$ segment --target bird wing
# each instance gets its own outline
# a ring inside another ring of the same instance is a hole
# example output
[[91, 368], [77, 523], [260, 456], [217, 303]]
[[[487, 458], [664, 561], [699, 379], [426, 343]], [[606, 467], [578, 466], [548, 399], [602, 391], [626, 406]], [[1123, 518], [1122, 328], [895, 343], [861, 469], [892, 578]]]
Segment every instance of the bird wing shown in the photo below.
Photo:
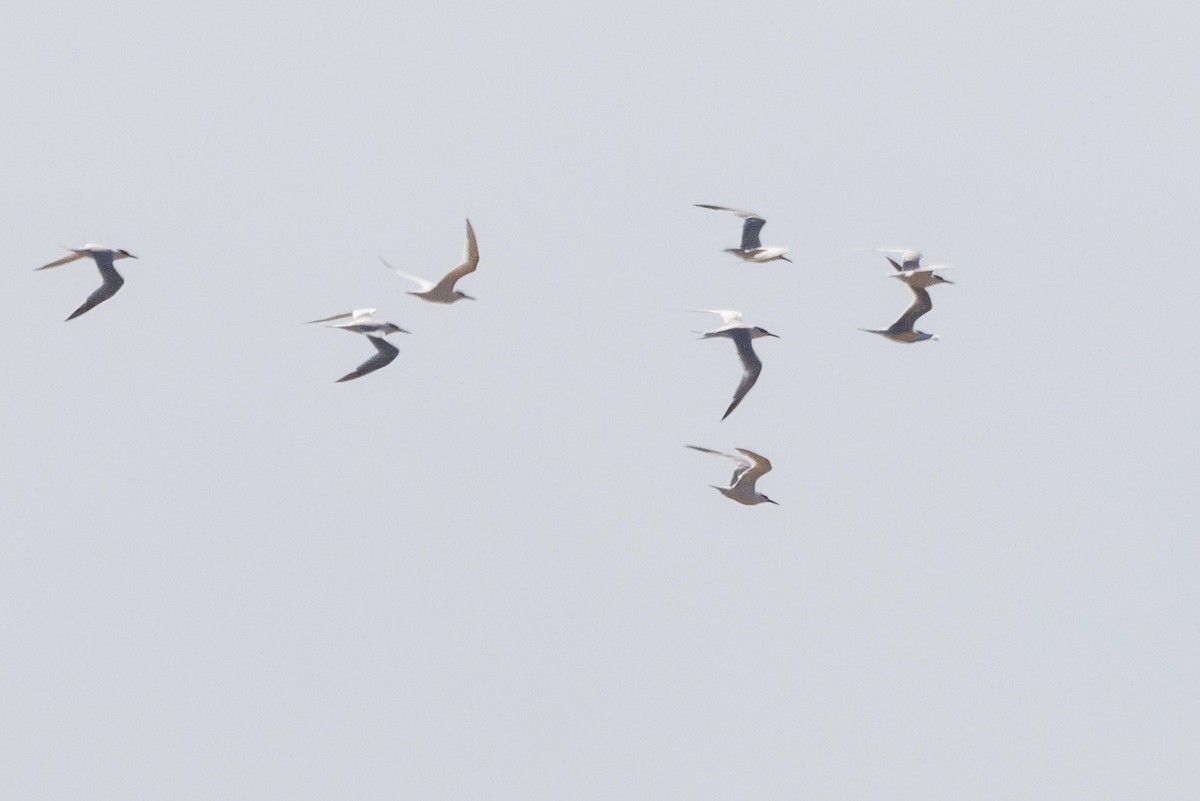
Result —
[[722, 327], [742, 322], [742, 312], [735, 310], [705, 309], [692, 310], [699, 313], [711, 313], [719, 315], [722, 321]]
[[743, 227], [741, 249], [749, 250], [761, 247], [759, 233], [767, 221], [760, 215], [754, 212], [729, 207], [707, 204], [692, 204], [695, 206], [708, 209], [728, 212], [745, 219]]
[[753, 349], [750, 329], [737, 329], [730, 332], [730, 338], [734, 341], [744, 369], [743, 377], [734, 394], [733, 399], [722, 418], [722, 421], [730, 415], [757, 381], [763, 365]]
[[731, 213], [739, 217], [746, 218], [757, 218], [761, 219], [761, 216], [754, 212], [728, 207], [706, 204], [693, 204], [694, 206], [713, 210], [724, 211]]
[[102, 285], [90, 295], [83, 304], [65, 319], [70, 320], [83, 314], [116, 294], [124, 283], [124, 279], [118, 273], [114, 267], [111, 253], [96, 253], [91, 254], [95, 260], [103, 281]]
[[[90, 254], [84, 251], [72, 251], [70, 254], [52, 262], [44, 265], [35, 269], [35, 271], [39, 270], [43, 270], [63, 265], [74, 261]], [[109, 263], [111, 264], [111, 258]]]
[[376, 309], [357, 309], [349, 312], [341, 313], [324, 318], [307, 321], [303, 324], [310, 324], [328, 322], [340, 319], [351, 318], [356, 321], [370, 320], [376, 311]]
[[914, 296], [914, 301], [895, 323], [887, 329], [888, 333], [899, 333], [913, 331], [916, 320], [932, 309], [932, 301], [927, 291], [922, 288], [908, 285]]
[[686, 447], [708, 454], [720, 456], [737, 462], [737, 466], [734, 471], [730, 483], [731, 488], [735, 484], [740, 476], [752, 467], [752, 462], [741, 456], [693, 445], [687, 445]]
[[875, 248], [865, 248], [861, 249], [887, 254], [894, 254], [900, 256], [900, 260], [906, 264], [905, 269], [912, 269], [906, 265], [910, 263], [918, 264], [923, 254], [910, 248], [898, 247], [877, 247]]
[[760, 232], [763, 227], [766, 223], [766, 219], [756, 216], [746, 218], [743, 226], [741, 246], [742, 250], [753, 250], [761, 247]]
[[358, 378], [380, 369], [393, 361], [399, 353], [398, 349], [380, 337], [368, 335], [368, 339], [372, 342], [377, 352], [361, 364], [352, 372], [337, 380], [339, 383]]
[[[749, 490], [754, 491], [756, 480], [772, 470], [772, 466], [769, 460], [762, 456], [749, 450], [741, 448], [736, 448], [748, 461], [748, 466], [740, 475], [741, 481], [746, 482]], [[736, 477], [734, 483], [738, 483]]]
[[411, 281], [417, 284], [421, 292], [427, 292], [435, 286], [435, 282], [402, 272], [394, 267], [380, 256], [380, 260], [383, 265], [398, 275]]
[[464, 251], [463, 261], [440, 280], [437, 285], [440, 289], [446, 292], [452, 291], [456, 282], [463, 277], [475, 271], [479, 260], [479, 255], [476, 237], [469, 219], [466, 219], [466, 240]]

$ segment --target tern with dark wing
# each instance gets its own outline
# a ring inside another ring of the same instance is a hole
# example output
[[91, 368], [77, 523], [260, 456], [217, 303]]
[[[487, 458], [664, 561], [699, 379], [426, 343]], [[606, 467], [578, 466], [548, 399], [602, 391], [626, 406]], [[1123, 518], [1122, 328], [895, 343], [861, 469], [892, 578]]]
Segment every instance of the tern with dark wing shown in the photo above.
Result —
[[756, 213], [723, 206], [704, 204], [692, 204], [697, 207], [728, 212], [744, 219], [741, 244], [740, 248], [725, 248], [724, 252], [730, 253], [747, 262], [762, 263], [778, 260], [791, 261], [786, 255], [791, 249], [775, 246], [763, 247], [760, 240], [760, 232], [767, 220]]
[[723, 337], [731, 339], [734, 343], [743, 367], [743, 376], [735, 392], [731, 403], [721, 419], [726, 419], [737, 407], [756, 382], [762, 369], [762, 364], [752, 347], [752, 339], [778, 336], [759, 326], [750, 326], [744, 323], [740, 312], [733, 310], [696, 310], [702, 312], [719, 314], [722, 319], [722, 326], [702, 333], [700, 338], [710, 338]]
[[914, 297], [913, 302], [897, 321], [886, 330], [859, 329], [860, 330], [881, 335], [893, 341], [906, 344], [928, 340], [938, 340], [938, 335], [915, 330], [914, 326], [917, 319], [932, 309], [932, 302], [928, 293], [924, 288], [910, 284], [909, 287]]
[[687, 447], [697, 451], [730, 459], [737, 463], [728, 487], [710, 485], [728, 498], [745, 505], [756, 505], [764, 503], [779, 504], [755, 489], [757, 480], [773, 469], [768, 459], [747, 449], [739, 448], [734, 449], [741, 455], [730, 454], [698, 446], [688, 445]]
[[444, 304], [451, 304], [463, 299], [476, 299], [454, 288], [460, 279], [476, 270], [480, 258], [475, 234], [468, 218], [466, 224], [466, 240], [462, 262], [437, 282], [431, 281], [399, 271], [381, 257], [383, 264], [397, 274], [417, 284], [419, 289], [407, 293], [430, 302]]
[[376, 353], [354, 370], [336, 381], [343, 382], [358, 378], [380, 369], [391, 363], [399, 355], [399, 350], [383, 338], [392, 333], [411, 333], [390, 322], [375, 320], [374, 315], [376, 309], [364, 308], [305, 322], [306, 324], [321, 323], [344, 320], [325, 327], [341, 329], [366, 336], [376, 349]]
[[89, 243], [79, 248], [67, 248], [71, 254], [36, 269], [43, 270], [64, 265], [85, 257], [91, 258], [95, 263], [102, 277], [102, 285], [89, 296], [84, 303], [66, 318], [68, 321], [83, 314], [113, 296], [124, 285], [124, 280], [114, 267], [114, 261], [123, 258], [138, 258], [124, 249], [115, 250], [98, 245]]

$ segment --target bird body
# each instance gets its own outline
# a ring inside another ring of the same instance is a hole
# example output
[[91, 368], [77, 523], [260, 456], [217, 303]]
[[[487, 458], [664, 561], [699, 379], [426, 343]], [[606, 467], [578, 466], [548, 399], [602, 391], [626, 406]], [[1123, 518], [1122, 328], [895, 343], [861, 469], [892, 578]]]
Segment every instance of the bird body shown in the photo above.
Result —
[[728, 207], [706, 204], [692, 204], [695, 206], [708, 209], [729, 212], [744, 219], [741, 246], [737, 248], [727, 248], [723, 251], [734, 255], [744, 261], [756, 263], [764, 263], [777, 260], [791, 261], [786, 255], [791, 249], [775, 246], [765, 247], [761, 245], [760, 232], [766, 223], [766, 219], [755, 213]]
[[83, 314], [113, 296], [124, 285], [124, 279], [114, 268], [114, 261], [123, 258], [138, 258], [124, 249], [113, 249], [90, 243], [78, 248], [67, 248], [71, 254], [36, 269], [43, 270], [64, 265], [85, 257], [90, 257], [95, 263], [102, 277], [102, 285], [91, 294], [66, 320], [70, 320]]
[[924, 289], [940, 283], [952, 284], [955, 283], [935, 273], [935, 270], [951, 269], [946, 265], [930, 265], [928, 266], [905, 270], [890, 275], [895, 278], [914, 288], [920, 288]]
[[380, 259], [383, 264], [397, 274], [417, 284], [419, 289], [408, 293], [429, 302], [444, 304], [452, 304], [462, 299], [476, 299], [454, 288], [459, 279], [475, 271], [479, 260], [477, 241], [470, 220], [466, 219], [466, 239], [463, 261], [437, 282], [404, 273], [396, 269], [384, 259]]
[[726, 497], [744, 505], [756, 505], [764, 503], [779, 504], [756, 490], [756, 483], [759, 478], [772, 470], [772, 464], [764, 457], [747, 449], [739, 448], [735, 449], [740, 456], [698, 446], [688, 445], [690, 449], [734, 460], [737, 464], [728, 487], [710, 485]]

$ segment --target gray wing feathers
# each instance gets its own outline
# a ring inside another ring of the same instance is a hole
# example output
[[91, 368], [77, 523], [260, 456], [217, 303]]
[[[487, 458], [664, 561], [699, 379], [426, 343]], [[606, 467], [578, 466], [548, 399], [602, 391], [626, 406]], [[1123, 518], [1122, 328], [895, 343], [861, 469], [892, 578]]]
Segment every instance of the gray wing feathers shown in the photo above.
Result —
[[925, 289], [919, 287], [909, 286], [915, 298], [913, 302], [904, 313], [888, 330], [891, 333], [896, 333], [912, 331], [917, 320], [923, 315], [932, 309], [931, 298]]
[[114, 268], [111, 256], [102, 259], [99, 255], [95, 258], [97, 266], [103, 279], [102, 285], [89, 296], [86, 301], [67, 318], [68, 321], [85, 313], [117, 293], [124, 283], [124, 280]]
[[756, 213], [729, 207], [707, 204], [692, 204], [697, 207], [728, 212], [745, 219], [742, 235], [741, 249], [745, 251], [761, 247], [761, 242], [759, 236], [761, 230], [767, 221]]
[[391, 363], [399, 353], [399, 349], [379, 337], [367, 336], [375, 347], [377, 353], [362, 363], [352, 372], [337, 380], [337, 382], [344, 382], [358, 378], [380, 369]]
[[753, 349], [750, 331], [746, 329], [739, 329], [732, 332], [730, 337], [734, 342], [744, 369], [743, 377], [736, 390], [732, 401], [722, 418], [723, 421], [735, 410], [745, 396], [756, 383], [762, 368], [762, 364]]
[[761, 247], [760, 232], [763, 227], [766, 223], [766, 220], [759, 217], [750, 217], [745, 220], [743, 227], [741, 247], [744, 250], [752, 250]]

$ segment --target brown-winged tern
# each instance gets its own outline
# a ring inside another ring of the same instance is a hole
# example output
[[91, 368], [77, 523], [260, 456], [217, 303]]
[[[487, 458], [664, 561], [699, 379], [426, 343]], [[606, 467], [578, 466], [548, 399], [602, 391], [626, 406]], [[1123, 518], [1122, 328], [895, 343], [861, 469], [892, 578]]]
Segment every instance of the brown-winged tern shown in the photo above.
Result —
[[791, 261], [785, 254], [789, 252], [789, 248], [777, 247], [763, 247], [760, 240], [760, 232], [766, 223], [765, 219], [756, 213], [723, 206], [704, 204], [692, 204], [695, 206], [708, 209], [728, 212], [744, 219], [741, 244], [740, 248], [725, 248], [724, 252], [730, 253], [747, 262], [762, 263], [778, 260]]
[[728, 498], [745, 505], [755, 505], [764, 503], [779, 504], [767, 496], [757, 491], [755, 487], [757, 480], [773, 469], [770, 461], [764, 457], [747, 449], [739, 448], [735, 449], [740, 456], [698, 446], [688, 445], [690, 449], [734, 460], [737, 464], [732, 476], [729, 487], [710, 485]]
[[457, 281], [476, 270], [479, 259], [479, 254], [475, 234], [468, 218], [466, 224], [466, 240], [463, 261], [438, 281], [434, 282], [399, 271], [381, 257], [383, 264], [397, 274], [416, 283], [420, 289], [407, 293], [434, 303], [451, 304], [462, 299], [476, 299], [454, 288]]
[[43, 270], [63, 265], [85, 257], [90, 257], [95, 263], [102, 277], [103, 284], [89, 296], [86, 301], [66, 318], [68, 321], [83, 314], [99, 304], [115, 295], [124, 283], [123, 279], [114, 267], [114, 261], [123, 258], [138, 258], [124, 249], [115, 250], [98, 245], [89, 243], [79, 248], [66, 248], [72, 254], [35, 269]]

